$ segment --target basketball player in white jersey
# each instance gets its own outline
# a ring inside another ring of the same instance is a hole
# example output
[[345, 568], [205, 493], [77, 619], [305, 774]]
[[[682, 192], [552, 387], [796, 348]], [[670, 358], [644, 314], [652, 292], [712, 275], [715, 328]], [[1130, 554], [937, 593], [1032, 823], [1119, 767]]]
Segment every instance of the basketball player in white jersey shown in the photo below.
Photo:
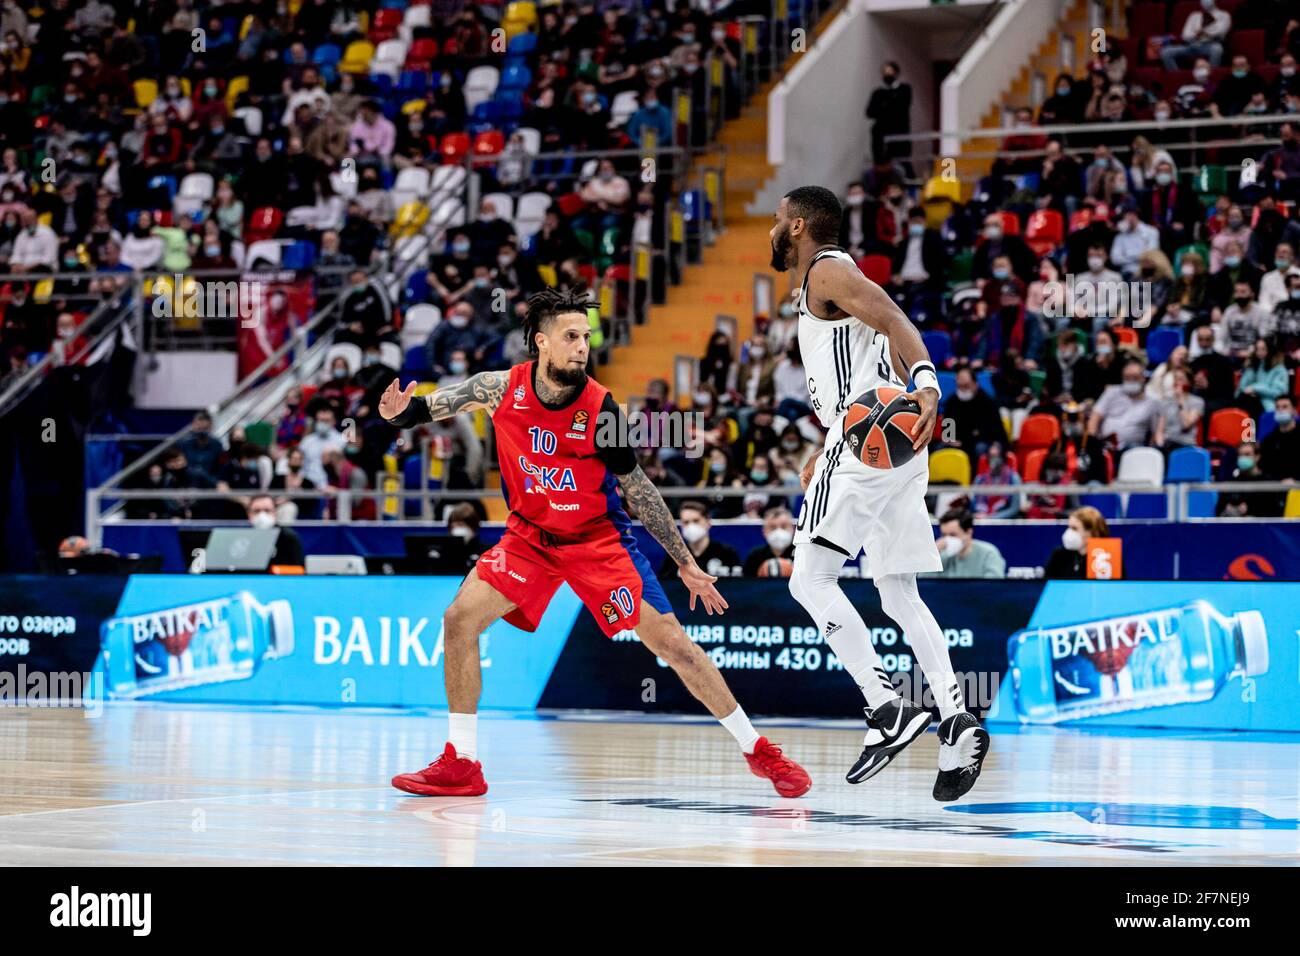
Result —
[[[883, 289], [865, 277], [849, 254], [836, 246], [842, 211], [836, 195], [823, 187], [807, 186], [790, 191], [779, 203], [771, 232], [773, 268], [793, 272], [801, 287], [797, 295], [798, 339], [813, 410], [828, 433], [823, 451], [807, 464], [801, 477], [806, 493], [796, 528], [791, 592], [811, 616], [866, 698], [868, 730], [861, 755], [845, 779], [857, 784], [876, 774], [931, 724], [931, 712], [900, 698], [888, 680], [861, 616], [838, 585], [841, 567], [864, 547], [870, 574], [880, 594], [883, 610], [899, 624], [930, 686], [940, 713], [939, 773], [934, 788], [935, 800], [956, 800], [973, 786], [989, 748], [989, 734], [966, 709], [940, 626], [917, 592], [916, 573], [942, 569], [924, 499], [928, 483], [928, 444], [933, 431], [940, 392], [936, 373], [918, 331]], [[845, 410], [863, 393], [880, 385], [906, 389], [909, 380], [922, 411], [911, 433], [916, 456], [897, 468], [881, 469], [863, 465], [843, 440]]]

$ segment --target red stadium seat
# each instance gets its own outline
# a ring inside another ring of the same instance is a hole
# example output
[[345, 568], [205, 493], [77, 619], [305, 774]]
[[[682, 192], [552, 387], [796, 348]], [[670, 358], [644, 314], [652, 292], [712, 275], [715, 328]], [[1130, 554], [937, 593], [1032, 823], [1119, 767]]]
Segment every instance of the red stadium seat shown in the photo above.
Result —
[[1139, 336], [1134, 328], [1126, 326], [1116, 326], [1110, 330], [1116, 341], [1122, 347], [1134, 349], [1140, 346]]
[[477, 134], [473, 142], [473, 151], [476, 156], [493, 156], [502, 152], [505, 144], [502, 131], [493, 129], [484, 131]]
[[1060, 438], [1060, 422], [1055, 416], [1043, 413], [1035, 413], [1029, 415], [1022, 424], [1016, 450], [1022, 456], [1035, 449], [1048, 448]]
[[1227, 57], [1238, 55], [1246, 56], [1250, 64], [1263, 64], [1266, 60], [1266, 32], [1261, 29], [1232, 30], [1229, 35], [1229, 50]]
[[441, 142], [440, 149], [444, 164], [457, 164], [469, 153], [471, 144], [468, 134], [460, 132], [445, 135]]
[[439, 48], [436, 40], [428, 37], [415, 40], [408, 51], [405, 63], [406, 70], [428, 70], [432, 62], [439, 54]]
[[[1014, 451], [1005, 451], [1005, 457], [1006, 465], [1018, 473], [1019, 471], [1018, 457]], [[977, 467], [976, 476], [987, 474], [989, 469], [987, 457], [987, 453], [980, 456]]]
[[1041, 256], [1054, 249], [1062, 243], [1064, 238], [1064, 222], [1062, 214], [1058, 211], [1050, 209], [1044, 209], [1033, 212], [1028, 220], [1025, 238], [1027, 243], [1036, 255]]
[[1004, 235], [1011, 236], [1019, 236], [1021, 233], [1021, 227], [1020, 220], [1017, 214], [1011, 211], [1003, 210], [1000, 214], [1002, 221]]
[[396, 37], [403, 18], [403, 10], [395, 8], [381, 8], [375, 12], [368, 38], [375, 44]]
[[885, 286], [889, 284], [892, 273], [892, 260], [888, 256], [880, 254], [868, 254], [857, 261], [858, 267], [867, 278], [879, 285]]
[[[1025, 464], [1024, 472], [1021, 477], [1026, 482], [1040, 481], [1043, 464], [1050, 451], [1046, 448], [1037, 448], [1027, 453], [1024, 458]], [[1066, 445], [1066, 465], [1067, 473], [1072, 481], [1077, 467], [1077, 453], [1072, 445]]]
[[274, 238], [283, 224], [284, 215], [282, 211], [274, 207], [260, 207], [253, 212], [249, 219], [245, 232], [244, 238], [246, 243], [250, 244], [257, 241]]
[[1070, 218], [1068, 230], [1071, 233], [1084, 229], [1091, 224], [1093, 216], [1091, 209], [1083, 208], [1074, 212]]
[[1206, 437], [1207, 444], [1217, 444], [1234, 447], [1246, 440], [1248, 435], [1253, 436], [1253, 419], [1246, 411], [1236, 408], [1225, 408], [1217, 411], [1210, 417]]
[[586, 204], [581, 195], [575, 192], [571, 192], [558, 197], [555, 201], [560, 213], [566, 218], [570, 218], [576, 215], [584, 209]]

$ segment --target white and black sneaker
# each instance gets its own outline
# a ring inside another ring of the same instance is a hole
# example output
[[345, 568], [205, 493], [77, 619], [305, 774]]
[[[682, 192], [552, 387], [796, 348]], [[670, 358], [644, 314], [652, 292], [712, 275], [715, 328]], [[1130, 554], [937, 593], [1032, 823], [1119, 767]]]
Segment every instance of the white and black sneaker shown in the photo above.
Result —
[[926, 730], [932, 719], [931, 712], [900, 698], [896, 699], [875, 709], [864, 709], [870, 729], [864, 739], [864, 750], [845, 777], [848, 783], [855, 784], [861, 783], [883, 770], [894, 757]]
[[990, 736], [975, 717], [966, 711], [943, 720], [938, 730], [939, 742], [939, 770], [933, 792], [934, 799], [944, 802], [956, 800], [965, 794], [974, 786], [990, 747]]

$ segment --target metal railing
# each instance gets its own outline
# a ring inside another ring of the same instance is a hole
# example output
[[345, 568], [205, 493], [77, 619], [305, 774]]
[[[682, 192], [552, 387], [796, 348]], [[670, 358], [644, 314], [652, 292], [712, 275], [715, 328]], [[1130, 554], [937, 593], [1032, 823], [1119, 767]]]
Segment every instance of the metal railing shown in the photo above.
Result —
[[[1189, 137], [1186, 143], [1168, 144], [1153, 142], [1153, 148], [1190, 151], [1191, 166], [1200, 165], [1197, 158], [1199, 152], [1213, 148], [1237, 148], [1272, 145], [1280, 141], [1275, 137], [1264, 137], [1262, 131], [1256, 139], [1239, 138], [1227, 139], [1216, 137], [1206, 140], [1197, 137], [1197, 130], [1221, 130], [1227, 127], [1251, 128], [1277, 126], [1282, 123], [1300, 121], [1295, 114], [1277, 114], [1169, 120], [1162, 122], [1151, 120], [1077, 123], [1022, 127], [971, 128], [956, 130], [937, 130], [885, 136], [886, 143], [926, 143], [934, 147], [932, 151], [909, 157], [916, 163], [925, 163], [951, 155], [956, 158], [1026, 158], [1042, 154], [1038, 151], [1010, 151], [1004, 150], [967, 152], [959, 148], [950, 154], [951, 143], [944, 145], [943, 140], [967, 141], [1031, 136], [1060, 137], [1075, 134], [1092, 134], [1109, 138], [1117, 133], [1130, 133], [1134, 136], [1155, 131], [1186, 131]], [[1116, 152], [1128, 150], [1127, 146], [1114, 148]]]
[[[499, 489], [362, 489], [320, 488], [308, 491], [257, 489], [115, 489], [99, 488], [88, 491], [87, 539], [99, 545], [104, 525], [123, 526], [164, 523], [184, 527], [243, 523], [238, 519], [201, 518], [131, 518], [124, 515], [122, 505], [129, 501], [234, 502], [268, 494], [278, 500], [309, 501], [332, 506], [333, 515], [312, 519], [298, 518], [292, 524], [310, 527], [349, 523], [365, 525], [401, 523], [436, 522], [437, 504], [444, 501], [500, 500]], [[928, 497], [947, 499], [993, 497], [1025, 498], [1034, 497], [1064, 498], [1066, 511], [1079, 506], [1079, 500], [1088, 496], [1114, 495], [1122, 499], [1132, 495], [1158, 495], [1165, 498], [1165, 517], [1108, 518], [1120, 522], [1236, 520], [1242, 522], [1278, 521], [1277, 517], [1245, 517], [1229, 519], [1190, 516], [1189, 501], [1192, 492], [1263, 494], [1300, 491], [1299, 484], [1282, 482], [1238, 482], [1173, 484], [1160, 486], [1139, 483], [1083, 484], [1045, 484], [1036, 482], [1019, 484], [956, 485], [930, 484]], [[793, 503], [806, 493], [796, 485], [771, 485], [763, 486], [719, 487], [698, 486], [658, 488], [665, 501], [729, 499], [758, 495]], [[999, 521], [1007, 523], [1061, 523], [1065, 516], [1050, 518], [1008, 516], [1000, 519], [979, 517], [978, 522]], [[359, 502], [374, 502], [377, 518], [360, 519], [353, 516]], [[98, 516], [105, 498], [115, 501], [115, 511], [92, 523], [91, 514]], [[419, 516], [405, 516], [405, 502], [419, 501]], [[428, 449], [422, 451], [422, 474], [428, 474]], [[397, 501], [396, 514], [385, 516], [386, 505]], [[720, 523], [739, 519], [714, 519]]]

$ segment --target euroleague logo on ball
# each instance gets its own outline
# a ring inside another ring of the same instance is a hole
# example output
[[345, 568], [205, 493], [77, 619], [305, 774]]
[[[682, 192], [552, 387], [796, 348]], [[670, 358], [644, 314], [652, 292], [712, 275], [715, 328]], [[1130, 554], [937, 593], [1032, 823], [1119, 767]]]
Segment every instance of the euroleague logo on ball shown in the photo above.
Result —
[[844, 429], [852, 451], [867, 466], [880, 469], [890, 469], [902, 466], [916, 456], [911, 433], [921, 415], [921, 407], [910, 395], [898, 388], [881, 386], [867, 391], [853, 402], [846, 411]]

